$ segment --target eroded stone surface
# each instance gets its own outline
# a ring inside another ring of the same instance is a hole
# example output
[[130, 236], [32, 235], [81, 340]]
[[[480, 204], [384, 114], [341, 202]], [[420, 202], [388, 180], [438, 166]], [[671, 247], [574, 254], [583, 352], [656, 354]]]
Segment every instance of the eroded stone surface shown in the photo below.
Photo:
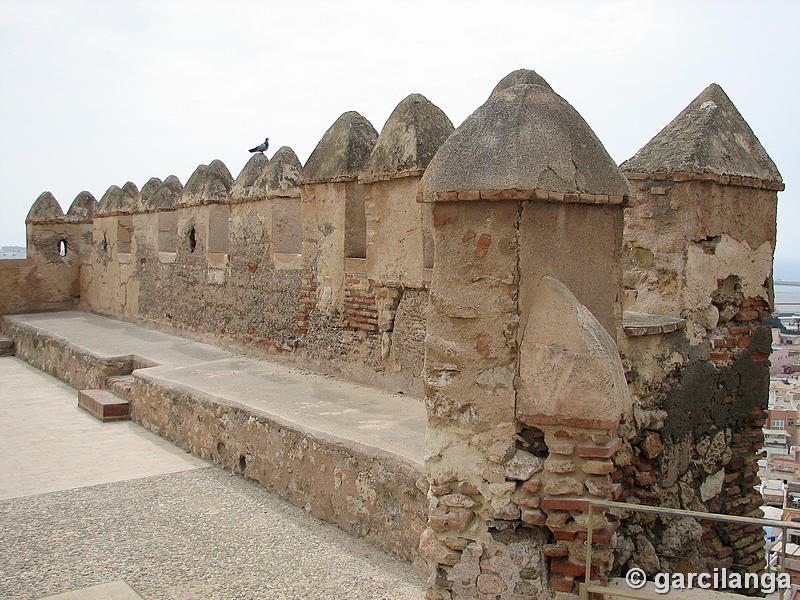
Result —
[[442, 146], [423, 177], [423, 199], [433, 201], [437, 193], [466, 190], [497, 190], [538, 189], [560, 192], [618, 195], [630, 195], [630, 187], [593, 132], [573, 107], [550, 89], [541, 85], [519, 84], [494, 93], [486, 102], [464, 121]]
[[26, 223], [31, 222], [46, 221], [63, 217], [63, 211], [58, 203], [52, 193], [45, 191], [36, 200], [29, 211], [26, 219]]
[[631, 158], [621, 165], [622, 170], [649, 173], [658, 171], [675, 172], [708, 173], [745, 176], [776, 182], [782, 182], [780, 173], [749, 126], [720, 86], [712, 83], [660, 132]]
[[98, 205], [97, 201], [91, 193], [87, 191], [82, 191], [76, 196], [67, 212], [68, 219], [81, 222], [92, 221]]
[[520, 349], [520, 365], [517, 413], [522, 421], [541, 415], [561, 419], [585, 420], [591, 422], [607, 423], [613, 429], [620, 420], [631, 413], [631, 405], [621, 361], [613, 340], [586, 308], [582, 306], [565, 286], [553, 278], [545, 276], [541, 279], [535, 295]]
[[534, 71], [529, 69], [519, 69], [512, 72], [507, 75], [497, 83], [491, 94], [493, 95], [516, 85], [520, 84], [537, 85], [552, 89], [544, 78]]
[[214, 160], [208, 165], [202, 164], [197, 167], [188, 180], [177, 203], [182, 206], [188, 206], [205, 203], [224, 201], [233, 184], [233, 178], [225, 165], [219, 160]]
[[341, 115], [326, 132], [310, 156], [303, 169], [302, 177], [304, 182], [321, 182], [339, 178], [352, 178], [357, 176], [364, 166], [377, 141], [378, 134], [369, 121], [355, 111], [350, 111]]
[[137, 187], [132, 182], [128, 182], [121, 188], [115, 185], [110, 186], [101, 199], [96, 212], [97, 216], [131, 213], [137, 209], [139, 201], [139, 192]]
[[373, 179], [413, 170], [424, 170], [445, 139], [451, 134], [454, 128], [448, 117], [422, 94], [411, 94], [401, 101], [392, 113], [383, 128], [364, 168], [364, 177]]

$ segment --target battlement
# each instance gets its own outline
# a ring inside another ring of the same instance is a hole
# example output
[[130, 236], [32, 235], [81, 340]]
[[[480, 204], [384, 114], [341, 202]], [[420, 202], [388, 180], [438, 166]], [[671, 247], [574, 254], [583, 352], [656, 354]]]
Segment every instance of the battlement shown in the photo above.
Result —
[[[582, 577], [588, 501], [610, 498], [755, 517], [761, 504], [754, 467], [764, 440], [760, 430], [768, 395], [770, 329], [761, 324], [773, 307], [772, 275], [777, 195], [784, 186], [780, 173], [722, 88], [713, 83], [633, 157], [618, 167], [582, 116], [534, 71], [518, 70], [503, 78], [480, 107], [458, 127], [422, 94], [410, 94], [397, 105], [380, 133], [358, 112], [345, 112], [328, 128], [304, 166], [288, 146], [268, 158], [255, 153], [235, 179], [219, 159], [198, 167], [183, 187], [175, 176], [109, 188], [98, 203], [87, 191], [78, 195], [66, 215], [49, 191], [37, 198], [26, 219], [29, 259], [23, 267], [0, 264], [0, 313], [73, 307], [210, 338], [245, 351], [405, 394], [405, 403], [425, 402], [427, 421], [425, 459], [428, 514], [418, 549], [432, 574], [429, 598], [517, 598], [576, 591]], [[600, 514], [590, 523], [605, 542], [627, 550], [595, 552], [590, 574], [604, 581], [636, 563], [650, 572], [681, 569], [662, 549], [693, 557], [698, 569], [720, 564], [763, 566], [765, 552], [730, 523], [706, 524], [666, 537], [666, 522]], [[170, 402], [140, 408], [166, 422]]]

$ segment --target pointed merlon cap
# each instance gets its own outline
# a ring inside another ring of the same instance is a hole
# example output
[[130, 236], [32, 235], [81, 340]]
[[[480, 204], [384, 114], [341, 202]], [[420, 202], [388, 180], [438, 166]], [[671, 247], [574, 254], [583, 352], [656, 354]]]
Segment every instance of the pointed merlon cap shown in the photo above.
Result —
[[168, 210], [174, 208], [175, 202], [181, 195], [183, 187], [178, 178], [173, 175], [171, 175], [162, 182], [159, 178], [155, 177], [151, 178], [142, 188], [140, 194], [140, 204], [141, 210], [148, 212], [162, 210]]
[[89, 191], [81, 191], [73, 201], [67, 213], [68, 220], [76, 222], [88, 222], [93, 220], [95, 213], [97, 209], [98, 203], [94, 196]]
[[273, 156], [263, 174], [253, 185], [253, 194], [258, 196], [271, 198], [280, 197], [300, 197], [300, 176], [302, 169], [302, 165], [294, 151], [289, 146], [282, 146]]
[[376, 143], [378, 135], [371, 123], [356, 111], [350, 111], [341, 115], [326, 132], [312, 153], [303, 169], [302, 176], [302, 183], [316, 183], [353, 180], [364, 167]]
[[139, 191], [135, 184], [131, 182], [126, 182], [122, 188], [115, 185], [110, 186], [100, 201], [95, 214], [98, 216], [109, 216], [119, 214], [130, 214], [136, 211], [139, 205]]
[[181, 196], [183, 191], [183, 186], [178, 178], [174, 175], [169, 175], [163, 182], [154, 194], [150, 197], [149, 204], [152, 209], [159, 210], [168, 210], [173, 208]]
[[141, 210], [147, 211], [152, 209], [151, 203], [153, 197], [163, 183], [159, 177], [152, 177], [143, 185], [140, 191], [140, 206]]
[[441, 145], [454, 130], [454, 126], [445, 113], [421, 94], [411, 94], [401, 101], [394, 110], [387, 121], [367, 162], [364, 172], [360, 178], [364, 183], [404, 175], [421, 175]]
[[712, 83], [670, 123], [631, 158], [621, 165], [622, 171], [647, 173], [666, 172], [713, 173], [719, 175], [750, 177], [773, 183], [782, 183], [782, 178], [777, 168], [747, 123], [720, 86]]
[[498, 82], [490, 95], [490, 97], [501, 91], [519, 84], [539, 85], [547, 88], [552, 89], [545, 79], [533, 70], [525, 69], [519, 69], [510, 73]]
[[38, 197], [32, 206], [26, 218], [26, 223], [37, 222], [43, 222], [63, 219], [64, 215], [60, 206], [51, 192], [45, 191]]
[[185, 206], [224, 202], [228, 198], [228, 193], [233, 185], [233, 178], [224, 163], [219, 160], [214, 160], [208, 165], [200, 164], [190, 177], [177, 204], [179, 206]]
[[548, 87], [542, 85], [518, 84], [495, 93], [457, 128], [438, 151], [423, 176], [418, 201], [529, 199], [556, 202], [605, 203], [620, 203], [632, 193], [626, 179], [589, 126], [572, 106]]
[[255, 152], [245, 165], [233, 184], [230, 191], [230, 195], [232, 199], [242, 200], [251, 196], [251, 189], [254, 183], [261, 177], [270, 161], [265, 157], [263, 153]]

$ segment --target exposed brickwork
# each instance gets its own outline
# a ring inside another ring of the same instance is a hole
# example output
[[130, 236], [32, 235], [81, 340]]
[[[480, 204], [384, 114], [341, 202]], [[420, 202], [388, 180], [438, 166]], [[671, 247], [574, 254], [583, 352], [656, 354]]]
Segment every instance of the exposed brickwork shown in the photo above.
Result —
[[[482, 200], [491, 201], [529, 201], [590, 204], [622, 204], [627, 198], [622, 195], [575, 193], [567, 193], [538, 189], [506, 189], [502, 190], [465, 190], [438, 192], [432, 195], [435, 202], [478, 201]], [[417, 201], [424, 202], [422, 196], [418, 194]]]
[[365, 274], [355, 273], [345, 273], [345, 296], [342, 321], [343, 326], [373, 332], [378, 332], [378, 311], [376, 305], [376, 296], [371, 284]]
[[302, 284], [299, 301], [298, 320], [297, 326], [299, 334], [304, 334], [308, 333], [308, 325], [309, 313], [316, 307], [316, 281], [311, 274], [304, 273], [302, 280]]

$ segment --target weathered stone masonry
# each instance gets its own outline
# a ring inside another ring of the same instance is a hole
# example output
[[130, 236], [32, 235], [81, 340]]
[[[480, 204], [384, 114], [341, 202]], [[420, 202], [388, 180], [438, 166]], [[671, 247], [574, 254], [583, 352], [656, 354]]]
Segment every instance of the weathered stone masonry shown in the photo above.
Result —
[[[380, 134], [357, 112], [345, 112], [325, 134], [303, 168], [290, 148], [281, 148], [270, 160], [255, 154], [235, 180], [219, 160], [199, 167], [183, 187], [175, 177], [110, 188], [98, 204], [84, 191], [65, 215], [49, 192], [39, 197], [28, 215], [28, 261], [0, 261], [0, 313], [74, 307], [184, 330], [319, 370], [425, 398], [428, 422], [426, 455], [427, 485], [373, 457], [348, 455], [269, 419], [250, 421], [234, 406], [217, 406], [164, 392], [140, 378], [128, 383], [135, 418], [190, 450], [255, 478], [300, 505], [409, 559], [425, 558], [431, 577], [428, 598], [535, 598], [576, 591], [585, 573], [586, 501], [594, 497], [760, 517], [755, 462], [760, 454], [768, 382], [769, 330], [760, 323], [773, 308], [772, 278], [777, 192], [783, 189], [780, 173], [722, 89], [713, 84], [619, 169], [581, 116], [536, 73], [523, 70], [510, 73], [458, 129], [425, 97], [412, 93], [396, 107]], [[596, 512], [593, 577], [605, 580], [638, 565], [648, 573], [725, 566], [752, 571], [764, 567], [759, 528]], [[56, 341], [13, 330], [19, 356], [77, 386], [97, 386], [136, 367], [131, 362], [94, 362]], [[297, 458], [298, 471], [313, 456], [325, 483], [319, 492], [275, 467]], [[389, 521], [371, 521], [369, 506], [347, 504], [375, 485]], [[423, 489], [427, 490], [428, 514], [417, 513]]]
[[[553, 590], [571, 591], [583, 568], [586, 498], [612, 498], [611, 457], [621, 445], [617, 427], [632, 416], [621, 361], [613, 339], [621, 328], [621, 270], [622, 202], [631, 194], [626, 180], [575, 109], [537, 80], [498, 87], [486, 103], [470, 116], [442, 146], [423, 178], [422, 200], [433, 203], [435, 254], [426, 349], [426, 401], [428, 408], [427, 465], [431, 482], [429, 525], [421, 545], [436, 570], [430, 597], [539, 597]], [[596, 574], [608, 575], [613, 559], [608, 551], [597, 553]], [[597, 512], [595, 525], [611, 538], [616, 524]]]
[[[772, 313], [772, 255], [774, 250], [777, 191], [784, 189], [780, 174], [742, 117], [719, 86], [712, 84], [662, 131], [622, 167], [638, 195], [626, 208], [625, 255], [626, 310], [680, 319], [682, 328], [670, 333], [649, 333], [631, 326], [620, 347], [629, 369], [637, 428], [615, 459], [614, 479], [623, 483], [623, 496], [637, 502], [760, 517], [761, 496], [755, 489], [769, 382], [770, 330], [760, 323]], [[623, 549], [615, 558], [620, 569], [637, 564], [649, 573], [701, 565], [756, 570], [764, 567], [764, 546], [760, 527], [639, 518], [624, 523]]]

